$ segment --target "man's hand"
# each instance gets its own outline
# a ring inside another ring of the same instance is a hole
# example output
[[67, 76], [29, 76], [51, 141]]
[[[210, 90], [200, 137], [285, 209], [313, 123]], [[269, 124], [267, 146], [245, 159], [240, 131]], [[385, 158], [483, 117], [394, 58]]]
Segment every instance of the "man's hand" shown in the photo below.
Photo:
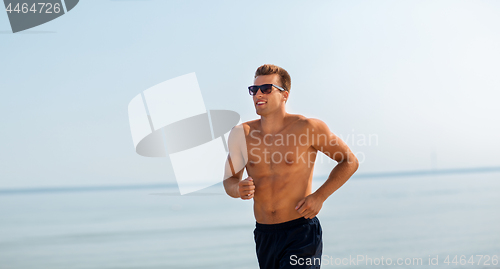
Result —
[[246, 179], [239, 182], [238, 185], [238, 189], [241, 199], [246, 200], [250, 199], [254, 197], [255, 190], [255, 186], [252, 178], [251, 177], [247, 177]]
[[318, 214], [322, 207], [324, 200], [320, 198], [316, 195], [313, 193], [304, 198], [298, 202], [297, 206], [295, 208], [298, 212], [300, 214], [305, 218], [307, 219], [307, 218], [311, 219], [315, 217]]

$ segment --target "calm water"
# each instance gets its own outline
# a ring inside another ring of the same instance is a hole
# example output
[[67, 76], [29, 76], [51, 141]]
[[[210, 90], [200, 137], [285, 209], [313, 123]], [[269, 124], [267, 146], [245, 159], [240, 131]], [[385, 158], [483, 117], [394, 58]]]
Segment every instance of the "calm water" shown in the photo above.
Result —
[[[142, 268], [258, 268], [253, 237], [254, 221], [251, 202], [227, 197], [220, 184], [198, 193], [181, 196], [173, 189], [151, 189], [112, 191], [18, 194], [0, 195], [0, 268]], [[443, 263], [446, 256], [465, 255], [469, 259], [471, 255], [500, 255], [500, 173], [377, 179], [352, 179], [325, 202], [318, 217], [323, 227], [324, 251], [327, 259], [358, 257], [392, 259], [394, 264], [398, 258], [422, 258], [423, 266], [409, 265], [404, 268], [427, 268], [429, 256], [438, 257], [439, 267], [454, 268], [500, 268], [500, 265], [490, 266], [471, 264], [465, 266]], [[350, 268], [387, 267], [380, 265], [367, 266], [363, 261], [355, 265], [344, 266], [325, 264], [321, 268]]]

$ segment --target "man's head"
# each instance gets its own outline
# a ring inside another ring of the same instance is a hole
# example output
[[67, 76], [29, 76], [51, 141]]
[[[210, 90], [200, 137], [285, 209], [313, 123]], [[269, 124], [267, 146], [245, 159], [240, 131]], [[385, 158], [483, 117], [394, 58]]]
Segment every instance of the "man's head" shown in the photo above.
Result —
[[259, 86], [266, 84], [273, 84], [282, 88], [283, 90], [273, 86], [270, 93], [265, 94], [259, 89], [253, 97], [253, 99], [257, 114], [262, 115], [266, 115], [278, 109], [284, 110], [284, 106], [288, 98], [291, 86], [291, 80], [290, 76], [286, 70], [275, 65], [266, 64], [261, 66], [256, 70], [254, 78], [254, 85]]

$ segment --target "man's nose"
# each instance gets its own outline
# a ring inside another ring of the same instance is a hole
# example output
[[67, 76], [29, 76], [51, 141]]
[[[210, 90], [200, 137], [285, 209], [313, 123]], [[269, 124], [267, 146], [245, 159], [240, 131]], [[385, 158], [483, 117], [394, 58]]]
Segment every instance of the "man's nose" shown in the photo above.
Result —
[[257, 96], [261, 95], [265, 95], [264, 94], [261, 89], [262, 88], [259, 88], [256, 94]]

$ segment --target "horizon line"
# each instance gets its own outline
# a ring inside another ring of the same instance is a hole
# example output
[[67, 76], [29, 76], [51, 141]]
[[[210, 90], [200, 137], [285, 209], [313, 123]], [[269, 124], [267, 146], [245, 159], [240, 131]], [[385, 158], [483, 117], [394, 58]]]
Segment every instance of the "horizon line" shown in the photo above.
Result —
[[402, 171], [380, 172], [354, 174], [351, 178], [371, 178], [390, 177], [394, 177], [398, 176], [403, 177], [415, 176], [436, 175], [459, 174], [481, 173], [494, 172], [500, 172], [500, 166], [488, 166], [486, 167], [462, 168], [437, 169], [432, 169], [412, 170]]
[[[46, 193], [69, 192], [103, 191], [126, 190], [142, 189], [165, 188], [178, 188], [177, 183], [152, 183], [148, 184], [115, 185], [93, 186], [78, 186], [56, 187], [41, 187], [0, 189], [0, 195], [4, 195], [30, 193]], [[461, 168], [445, 169], [410, 170], [406, 171], [377, 172], [355, 174], [350, 178], [355, 179], [372, 179], [388, 177], [400, 177], [423, 176], [438, 175], [461, 174], [483, 173], [494, 172], [500, 172], [500, 166], [491, 166], [489, 167]], [[313, 177], [323, 177], [329, 175], [318, 175]], [[222, 183], [220, 182], [206, 188], [209, 188]]]

